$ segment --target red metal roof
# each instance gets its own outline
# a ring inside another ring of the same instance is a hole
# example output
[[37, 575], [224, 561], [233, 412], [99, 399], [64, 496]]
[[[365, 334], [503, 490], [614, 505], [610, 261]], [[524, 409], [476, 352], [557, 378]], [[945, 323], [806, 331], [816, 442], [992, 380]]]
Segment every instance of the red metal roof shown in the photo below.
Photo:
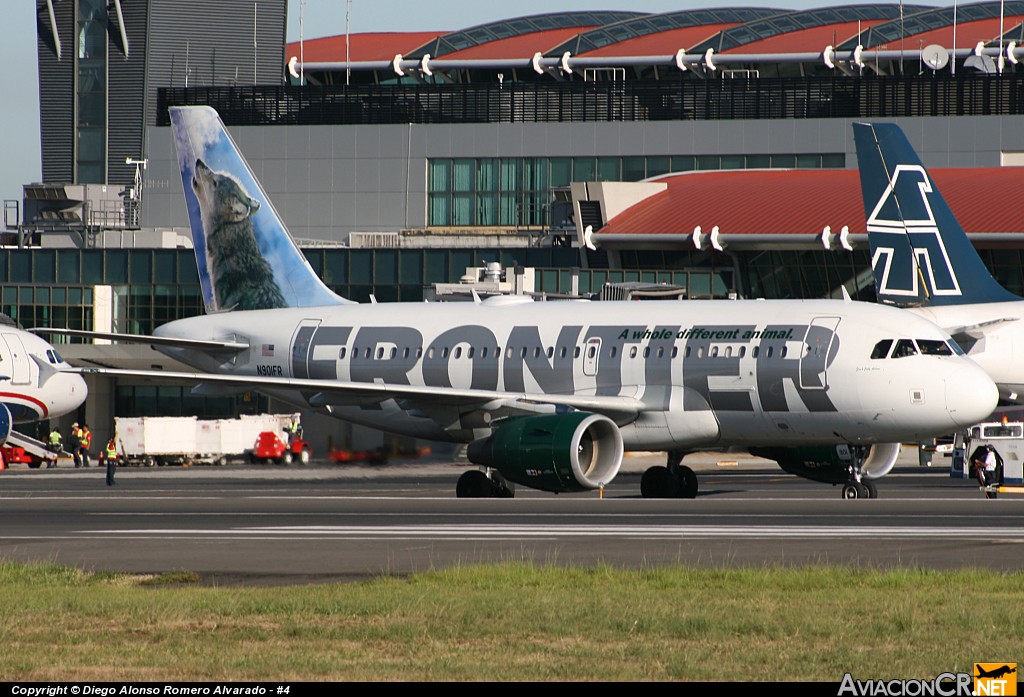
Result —
[[[412, 51], [446, 32], [435, 32], [369, 33], [351, 34], [350, 58], [354, 62], [391, 60], [399, 53], [404, 54]], [[303, 47], [304, 61], [309, 62], [342, 62], [346, 60], [345, 35], [305, 40]], [[286, 45], [286, 61], [293, 57], [298, 57], [300, 49], [299, 42], [291, 42]]]
[[[721, 234], [798, 234], [819, 235], [827, 224], [835, 234], [847, 225], [851, 234], [867, 233], [858, 172], [854, 170], [763, 170], [694, 172], [658, 178], [669, 185], [667, 190], [651, 196], [618, 215], [600, 230], [599, 234], [657, 234], [690, 235], [698, 225], [707, 234], [717, 225]], [[1020, 168], [959, 168], [930, 170], [934, 182], [967, 232], [1024, 232], [1024, 197], [1019, 196]]]

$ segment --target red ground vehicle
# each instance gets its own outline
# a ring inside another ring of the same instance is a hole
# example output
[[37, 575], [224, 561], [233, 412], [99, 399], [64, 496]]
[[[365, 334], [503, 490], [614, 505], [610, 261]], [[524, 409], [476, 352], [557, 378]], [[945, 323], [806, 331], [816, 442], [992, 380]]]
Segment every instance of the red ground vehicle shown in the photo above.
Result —
[[19, 446], [3, 446], [0, 450], [2, 450], [2, 454], [6, 465], [17, 464], [26, 464], [32, 469], [38, 468], [42, 465], [42, 460], [27, 453], [25, 449]]
[[301, 438], [296, 438], [289, 447], [287, 443], [281, 439], [277, 433], [270, 431], [264, 431], [259, 434], [253, 448], [250, 459], [253, 463], [261, 462], [282, 464], [289, 464], [295, 461], [305, 465], [311, 460], [311, 446]]

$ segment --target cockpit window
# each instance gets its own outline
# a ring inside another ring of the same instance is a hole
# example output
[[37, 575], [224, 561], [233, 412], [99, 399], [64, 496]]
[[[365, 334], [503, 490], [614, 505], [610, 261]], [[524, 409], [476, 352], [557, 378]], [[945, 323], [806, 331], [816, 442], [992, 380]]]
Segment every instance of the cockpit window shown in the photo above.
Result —
[[918, 351], [913, 341], [908, 339], [902, 339], [897, 342], [892, 355], [893, 358], [899, 358], [917, 355]]
[[884, 359], [888, 354], [893, 342], [891, 339], [885, 339], [878, 342], [875, 346], [871, 354], [871, 359]]
[[946, 356], [953, 355], [951, 349], [945, 341], [937, 340], [930, 340], [918, 339], [917, 344], [920, 350], [923, 355], [935, 355]]
[[947, 342], [953, 354], [960, 356], [966, 355], [963, 349], [959, 345], [956, 341], [951, 339]]

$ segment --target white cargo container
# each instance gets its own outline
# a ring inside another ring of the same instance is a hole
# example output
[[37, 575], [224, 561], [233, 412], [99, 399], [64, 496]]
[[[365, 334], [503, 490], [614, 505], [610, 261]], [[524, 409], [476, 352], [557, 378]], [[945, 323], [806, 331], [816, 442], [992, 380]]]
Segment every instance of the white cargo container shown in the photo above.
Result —
[[245, 459], [252, 448], [260, 432], [271, 431], [286, 439], [284, 428], [290, 421], [291, 415], [265, 415], [243, 416], [237, 419], [200, 420], [195, 417], [115, 417], [115, 426], [123, 453], [129, 465], [154, 465], [206, 463], [225, 464], [234, 459]]

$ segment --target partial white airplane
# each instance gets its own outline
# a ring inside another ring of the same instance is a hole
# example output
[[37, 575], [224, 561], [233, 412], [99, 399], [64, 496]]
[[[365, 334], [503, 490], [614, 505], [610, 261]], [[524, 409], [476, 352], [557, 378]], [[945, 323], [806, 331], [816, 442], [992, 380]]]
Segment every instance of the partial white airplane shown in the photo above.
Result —
[[[351, 303], [328, 290], [305, 260], [215, 112], [207, 107], [171, 108], [172, 124], [208, 315], [163, 324], [152, 337], [136, 337], [204, 373], [88, 369], [112, 375], [145, 376], [254, 387], [305, 409], [321, 410], [356, 423], [418, 438], [469, 443], [469, 458], [486, 469], [466, 472], [457, 484], [458, 496], [511, 496], [513, 482], [554, 493], [602, 488], [616, 478], [625, 450], [692, 450], [756, 445], [784, 449], [794, 446], [851, 444], [869, 453], [843, 462], [827, 478], [808, 461], [813, 478], [843, 483], [845, 497], [867, 496], [872, 491], [862, 482], [889, 472], [901, 443], [947, 433], [990, 416], [997, 402], [993, 382], [934, 324], [894, 308], [849, 301], [536, 302], [524, 297], [504, 297], [473, 303]], [[695, 497], [698, 483], [692, 469], [670, 460], [671, 467], [650, 468], [641, 482], [644, 496]]]
[[77, 409], [86, 399], [87, 389], [83, 378], [64, 361], [54, 347], [35, 334], [19, 329], [9, 317], [0, 314], [0, 444], [5, 443], [11, 435], [13, 425], [55, 418]]
[[881, 302], [902, 306], [944, 328], [970, 356], [993, 378], [1003, 400], [1024, 404], [1024, 300], [1004, 289], [991, 275], [900, 128], [894, 124], [853, 124], [877, 296]]

